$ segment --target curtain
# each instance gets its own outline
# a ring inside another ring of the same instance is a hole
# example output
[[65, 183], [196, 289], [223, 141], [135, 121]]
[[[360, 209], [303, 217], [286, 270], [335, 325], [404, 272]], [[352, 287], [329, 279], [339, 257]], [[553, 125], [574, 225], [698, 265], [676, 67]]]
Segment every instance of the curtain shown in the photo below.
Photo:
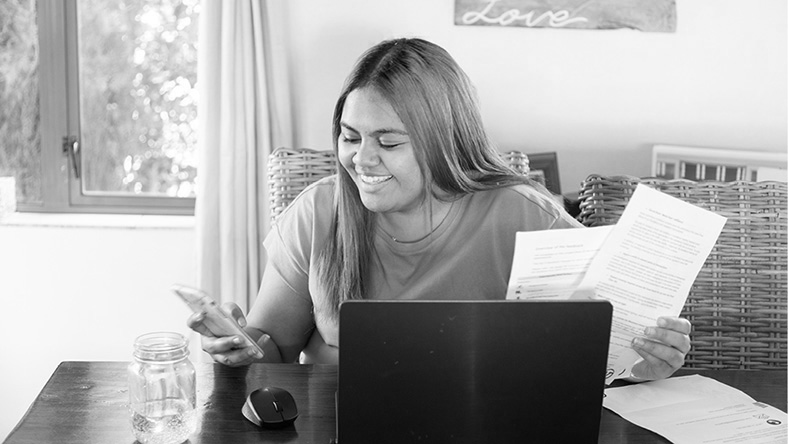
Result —
[[281, 14], [275, 1], [257, 0], [202, 0], [199, 22], [198, 71], [199, 113], [198, 169], [196, 206], [197, 264], [198, 286], [221, 302], [234, 301], [246, 312], [256, 296], [265, 263], [262, 241], [269, 228], [268, 191], [266, 181], [267, 156], [277, 146], [292, 146], [292, 133], [289, 108], [283, 21], [274, 15]]

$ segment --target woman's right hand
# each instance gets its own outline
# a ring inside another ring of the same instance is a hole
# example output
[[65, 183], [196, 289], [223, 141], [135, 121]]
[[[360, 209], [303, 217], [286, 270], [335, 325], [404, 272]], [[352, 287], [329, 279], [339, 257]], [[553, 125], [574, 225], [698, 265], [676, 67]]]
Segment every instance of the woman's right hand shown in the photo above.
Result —
[[[205, 312], [192, 314], [187, 320], [188, 327], [201, 334], [202, 349], [211, 356], [214, 361], [230, 366], [244, 366], [264, 357], [255, 348], [245, 344], [244, 338], [238, 335], [219, 337], [215, 336], [204, 324]], [[242, 310], [234, 303], [229, 302], [222, 304], [221, 309], [235, 319], [242, 328], [246, 326], [247, 322]], [[249, 331], [250, 335], [265, 351], [267, 343], [271, 338], [264, 334], [259, 338], [255, 337], [254, 331]]]

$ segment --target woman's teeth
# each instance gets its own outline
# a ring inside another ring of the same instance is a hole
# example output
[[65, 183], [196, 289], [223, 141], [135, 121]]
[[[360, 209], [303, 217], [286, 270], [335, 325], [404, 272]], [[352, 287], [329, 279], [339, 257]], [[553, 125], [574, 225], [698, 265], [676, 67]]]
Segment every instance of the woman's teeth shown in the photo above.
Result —
[[375, 176], [359, 175], [360, 180], [364, 183], [367, 184], [373, 185], [381, 183], [391, 179], [392, 175], [382, 176]]

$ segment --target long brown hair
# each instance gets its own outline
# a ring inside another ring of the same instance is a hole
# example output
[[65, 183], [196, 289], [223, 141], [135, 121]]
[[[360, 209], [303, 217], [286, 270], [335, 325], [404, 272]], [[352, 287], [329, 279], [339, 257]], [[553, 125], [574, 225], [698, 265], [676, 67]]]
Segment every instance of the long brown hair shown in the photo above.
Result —
[[[472, 192], [531, 182], [508, 167], [490, 141], [484, 129], [474, 89], [468, 77], [451, 56], [440, 46], [418, 38], [383, 41], [363, 54], [349, 76], [333, 110], [333, 149], [338, 153], [338, 140], [341, 131], [340, 120], [348, 93], [360, 88], [373, 88], [391, 104], [407, 130], [425, 182], [425, 195], [430, 192], [436, 199], [435, 187], [455, 198]], [[364, 207], [355, 184], [347, 171], [339, 167], [335, 198], [336, 214], [328, 241], [318, 258], [318, 277], [326, 294], [325, 302], [327, 306], [318, 311], [336, 319], [342, 300], [363, 299], [367, 290], [369, 272], [374, 254], [375, 214]]]

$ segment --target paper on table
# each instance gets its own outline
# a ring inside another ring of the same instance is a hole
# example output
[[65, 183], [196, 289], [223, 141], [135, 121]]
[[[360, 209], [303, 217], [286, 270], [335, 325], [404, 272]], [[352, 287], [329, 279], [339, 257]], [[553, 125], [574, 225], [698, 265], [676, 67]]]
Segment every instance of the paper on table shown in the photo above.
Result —
[[516, 233], [516, 246], [506, 299], [569, 299], [582, 279], [591, 261], [614, 226], [602, 226], [603, 227], [521, 232]]
[[633, 366], [641, 358], [630, 346], [633, 337], [642, 335], [646, 327], [655, 325], [659, 316], [679, 316], [691, 286], [715, 243], [726, 221], [724, 217], [643, 185], [639, 184], [616, 225], [594, 258], [579, 286], [579, 292], [593, 291], [596, 296], [609, 300], [614, 307], [606, 384], [617, 378], [628, 377]]
[[698, 375], [692, 375], [614, 388], [606, 388], [603, 405], [629, 421], [640, 426], [658, 433], [676, 444], [702, 443], [714, 444], [747, 442], [753, 444], [786, 443], [788, 438], [788, 415], [772, 406], [757, 402], [745, 393], [710, 378]]

